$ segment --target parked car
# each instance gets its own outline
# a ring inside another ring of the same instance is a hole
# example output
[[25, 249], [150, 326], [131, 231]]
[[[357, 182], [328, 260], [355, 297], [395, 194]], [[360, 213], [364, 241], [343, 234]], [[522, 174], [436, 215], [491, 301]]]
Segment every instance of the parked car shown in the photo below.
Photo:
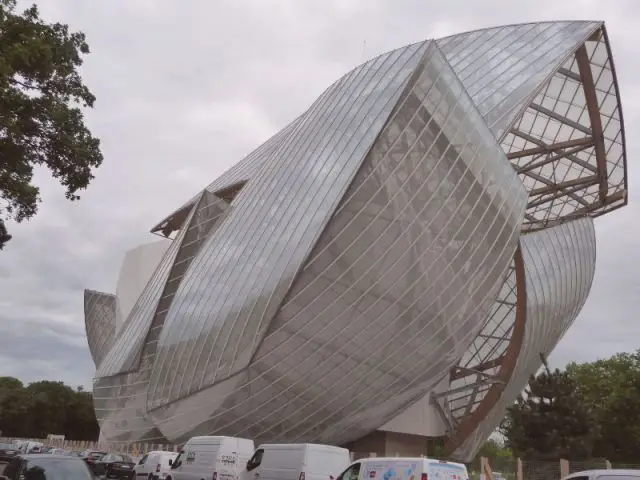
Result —
[[17, 446], [14, 444], [4, 443], [0, 443], [0, 463], [6, 463], [13, 459], [13, 458], [20, 453]]
[[46, 453], [53, 455], [69, 455], [69, 453], [67, 450], [59, 448], [53, 448], [49, 450]]
[[20, 441], [18, 444], [18, 448], [20, 452], [25, 454], [32, 453], [40, 453], [43, 444], [39, 442], [27, 441]]
[[95, 467], [96, 463], [100, 461], [107, 453], [103, 451], [86, 451], [82, 453], [82, 458], [89, 468], [90, 471], [95, 474]]
[[36, 444], [28, 448], [27, 453], [30, 454], [37, 454], [42, 453], [42, 451], [44, 447], [40, 444], [41, 445]]
[[151, 451], [143, 456], [134, 468], [136, 478], [139, 480], [165, 480], [171, 470], [171, 464], [179, 454], [175, 452], [165, 451]]
[[640, 480], [640, 470], [636, 469], [598, 469], [594, 470], [591, 470], [576, 472], [567, 476], [562, 480]]
[[134, 469], [135, 463], [132, 458], [127, 455], [121, 454], [107, 454], [94, 464], [93, 473], [97, 476], [106, 476], [106, 478], [126, 479], [130, 479], [134, 478]]
[[21, 480], [25, 479], [52, 480], [62, 479], [67, 480], [93, 480], [93, 477], [85, 462], [76, 457], [52, 455], [40, 455], [22, 454], [16, 456], [8, 463], [0, 476], [0, 480]]

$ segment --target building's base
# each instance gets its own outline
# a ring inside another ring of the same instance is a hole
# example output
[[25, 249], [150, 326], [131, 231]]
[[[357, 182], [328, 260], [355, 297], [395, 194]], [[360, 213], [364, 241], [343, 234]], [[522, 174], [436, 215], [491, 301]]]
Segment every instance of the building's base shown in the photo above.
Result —
[[368, 435], [343, 446], [350, 450], [353, 454], [354, 459], [372, 456], [411, 456], [416, 457], [423, 456], [427, 456], [429, 445], [433, 446], [430, 438], [425, 436], [392, 432], [376, 431]]

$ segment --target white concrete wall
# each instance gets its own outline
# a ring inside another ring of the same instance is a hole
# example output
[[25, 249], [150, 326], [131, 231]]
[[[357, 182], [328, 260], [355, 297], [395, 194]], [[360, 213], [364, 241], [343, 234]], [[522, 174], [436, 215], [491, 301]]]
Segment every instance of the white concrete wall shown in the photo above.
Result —
[[141, 245], [127, 252], [122, 265], [116, 289], [116, 334], [124, 323], [139, 297], [172, 241], [167, 239], [161, 239], [163, 240]]
[[[431, 404], [430, 399], [431, 392], [427, 395], [390, 421], [384, 425], [378, 430], [391, 432], [418, 435], [431, 437], [436, 436], [441, 436], [445, 434], [445, 425], [440, 416], [435, 405]], [[448, 389], [448, 376], [433, 390], [437, 392], [442, 392]]]

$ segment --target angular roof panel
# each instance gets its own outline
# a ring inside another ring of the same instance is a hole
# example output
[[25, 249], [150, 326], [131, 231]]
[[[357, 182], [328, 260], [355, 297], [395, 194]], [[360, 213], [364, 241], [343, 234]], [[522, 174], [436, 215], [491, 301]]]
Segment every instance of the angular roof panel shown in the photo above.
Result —
[[107, 352], [111, 349], [114, 340], [116, 327], [116, 299], [115, 295], [89, 290], [85, 290], [84, 295], [84, 305], [85, 327], [90, 352], [97, 370]]
[[[354, 69], [328, 88], [308, 110], [306, 120], [271, 156], [258, 173], [243, 189], [233, 203], [233, 211], [203, 248], [195, 262], [199, 269], [187, 273], [168, 314], [166, 324], [159, 341], [159, 355], [152, 378], [152, 387], [157, 389], [164, 383], [173, 385], [168, 398], [177, 399], [221, 380], [246, 366], [290, 285], [330, 218], [387, 119], [428, 44], [417, 45], [389, 52]], [[209, 357], [207, 378], [201, 378], [196, 368], [179, 378], [175, 374], [204, 354]], [[175, 350], [170, 347], [189, 338], [199, 338], [196, 348]], [[182, 318], [187, 310], [191, 321], [187, 326]], [[238, 349], [238, 338], [247, 341]]]

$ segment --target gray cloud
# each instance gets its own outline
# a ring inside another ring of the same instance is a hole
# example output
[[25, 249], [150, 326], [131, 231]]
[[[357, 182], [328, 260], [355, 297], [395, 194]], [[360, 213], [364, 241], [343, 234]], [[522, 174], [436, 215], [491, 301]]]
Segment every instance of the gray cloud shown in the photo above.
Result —
[[292, 0], [216, 2], [195, 1], [184, 4], [162, 0], [76, 2], [69, 0], [43, 0], [38, 3], [45, 18], [66, 22], [87, 34], [92, 50], [82, 73], [98, 98], [95, 110], [87, 113], [87, 120], [94, 133], [101, 138], [106, 161], [80, 202], [65, 202], [62, 189], [40, 171], [37, 177], [44, 199], [39, 215], [32, 222], [10, 226], [15, 238], [0, 256], [0, 375], [15, 375], [27, 381], [42, 378], [61, 379], [73, 384], [90, 384], [93, 368], [84, 336], [82, 289], [87, 287], [112, 293], [125, 250], [152, 239], [147, 232], [151, 226], [305, 109], [327, 86], [352, 67], [381, 52], [419, 40], [487, 26], [528, 21], [584, 18], [607, 20], [620, 83], [627, 130], [631, 195], [629, 207], [597, 221], [599, 257], [592, 295], [576, 323], [551, 358], [559, 366], [571, 360], [587, 360], [635, 348], [640, 328], [634, 320], [639, 296], [637, 249], [638, 190], [633, 188], [640, 175], [634, 167], [639, 145], [633, 135], [640, 115], [640, 84], [635, 50], [640, 38], [637, 26], [640, 6], [630, 0], [604, 4], [597, 0], [514, 2], [498, 0], [476, 1], [471, 9], [467, 0], [452, 0], [429, 4], [416, 0], [329, 0], [321, 2]]

